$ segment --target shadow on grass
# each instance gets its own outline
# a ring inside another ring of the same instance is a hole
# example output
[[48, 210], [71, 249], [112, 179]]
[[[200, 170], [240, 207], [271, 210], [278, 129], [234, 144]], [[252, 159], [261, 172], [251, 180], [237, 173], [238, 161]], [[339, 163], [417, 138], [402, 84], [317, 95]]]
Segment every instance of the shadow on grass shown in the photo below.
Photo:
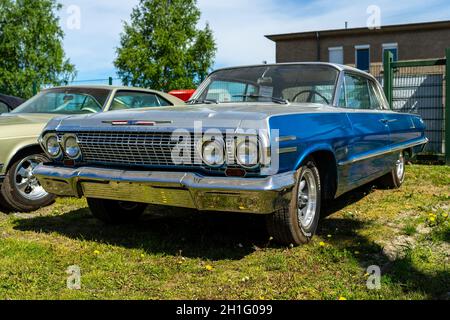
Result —
[[138, 223], [124, 226], [107, 226], [92, 217], [88, 208], [81, 209], [59, 216], [48, 216], [17, 220], [15, 224], [15, 230], [51, 233], [56, 233], [73, 239], [92, 241], [130, 248], [140, 248], [149, 253], [156, 254], [179, 255], [181, 250], [183, 257], [217, 260], [227, 259], [232, 260], [237, 260], [241, 259], [254, 251], [253, 247], [267, 244], [269, 237], [265, 230], [265, 220], [263, 216], [220, 213], [200, 213], [194, 210], [158, 207], [150, 206], [145, 215]]
[[[328, 234], [334, 234], [330, 242], [334, 250], [346, 250], [351, 253], [361, 266], [366, 269], [370, 266], [379, 266], [381, 269], [384, 283], [400, 284], [404, 292], [423, 292], [431, 299], [449, 299], [450, 283], [450, 270], [441, 271], [425, 273], [417, 269], [413, 260], [412, 249], [407, 249], [403, 257], [396, 260], [392, 261], [385, 255], [383, 247], [363, 236], [358, 231], [365, 228], [372, 222], [363, 222], [349, 218], [344, 218], [340, 219], [335, 218], [331, 219], [324, 219], [319, 226], [318, 234], [326, 238]], [[343, 196], [334, 202], [329, 204], [323, 215], [328, 216], [350, 205], [363, 199], [367, 195], [373, 191], [373, 186], [367, 185]]]
[[[140, 248], [151, 254], [182, 255], [186, 257], [214, 260], [239, 260], [254, 252], [253, 246], [264, 247], [268, 246], [268, 236], [265, 230], [265, 220], [263, 216], [220, 213], [200, 213], [194, 210], [164, 208], [150, 206], [146, 215], [138, 224], [125, 226], [105, 226], [92, 217], [88, 208], [81, 209], [59, 216], [37, 217], [29, 219], [20, 219], [15, 222], [15, 230], [51, 233], [56, 233], [71, 239], [93, 241], [128, 248]], [[416, 269], [410, 255], [392, 262], [385, 255], [381, 246], [360, 235], [358, 230], [366, 228], [369, 222], [363, 222], [352, 219], [323, 219], [317, 233], [325, 237], [329, 234], [334, 234], [331, 243], [333, 250], [346, 250], [351, 253], [363, 268], [373, 265], [381, 266], [385, 282], [400, 284], [405, 292], [422, 291], [431, 298], [445, 298], [450, 288], [450, 275], [449, 271], [426, 274]], [[374, 189], [370, 186], [364, 186], [327, 205], [324, 209], [324, 217], [328, 217], [353, 203], [360, 201]]]

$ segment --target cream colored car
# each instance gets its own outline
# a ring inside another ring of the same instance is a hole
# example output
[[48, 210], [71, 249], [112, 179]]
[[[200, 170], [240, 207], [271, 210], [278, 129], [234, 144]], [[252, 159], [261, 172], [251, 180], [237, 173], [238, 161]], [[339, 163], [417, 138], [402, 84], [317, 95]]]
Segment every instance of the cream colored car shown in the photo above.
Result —
[[45, 90], [10, 113], [0, 115], [0, 211], [9, 211], [28, 212], [36, 210], [53, 202], [54, 196], [47, 193], [33, 175], [33, 170], [39, 163], [48, 161], [39, 144], [37, 139], [48, 121], [57, 116], [95, 113], [100, 112], [141, 108], [149, 108], [169, 106], [184, 105], [183, 101], [171, 95], [156, 91], [135, 88], [106, 86], [72, 86], [49, 89]]

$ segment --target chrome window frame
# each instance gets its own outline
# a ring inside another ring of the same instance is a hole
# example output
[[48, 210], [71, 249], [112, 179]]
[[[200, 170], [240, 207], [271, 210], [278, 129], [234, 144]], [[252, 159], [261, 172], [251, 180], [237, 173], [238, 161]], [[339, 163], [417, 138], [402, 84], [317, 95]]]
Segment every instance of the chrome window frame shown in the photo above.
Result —
[[[363, 72], [344, 70], [340, 72], [339, 80], [336, 88], [336, 92], [334, 100], [333, 106], [337, 108], [343, 108], [349, 110], [355, 110], [348, 107], [348, 104], [346, 90], [346, 82], [345, 78], [346, 74], [348, 74], [361, 77], [372, 83], [376, 92], [378, 98], [381, 104], [379, 109], [360, 109], [360, 111], [382, 111], [391, 110], [388, 106], [387, 102], [380, 84], [375, 78], [370, 75]], [[342, 85], [344, 85], [345, 107], [339, 106], [339, 102], [341, 97], [341, 91], [340, 89]]]

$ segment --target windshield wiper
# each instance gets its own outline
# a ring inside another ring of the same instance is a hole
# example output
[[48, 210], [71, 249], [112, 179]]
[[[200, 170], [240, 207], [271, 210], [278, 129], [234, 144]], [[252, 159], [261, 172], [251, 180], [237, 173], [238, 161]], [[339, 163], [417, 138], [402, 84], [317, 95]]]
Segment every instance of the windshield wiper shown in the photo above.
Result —
[[232, 97], [237, 98], [256, 98], [256, 99], [260, 98], [269, 99], [276, 103], [281, 104], [289, 104], [288, 100], [287, 100], [280, 98], [266, 96], [249, 94], [250, 95], [235, 95]]
[[213, 99], [207, 99], [201, 100], [195, 99], [193, 100], [189, 100], [187, 103], [191, 105], [200, 104], [219, 104], [219, 102], [217, 100]]

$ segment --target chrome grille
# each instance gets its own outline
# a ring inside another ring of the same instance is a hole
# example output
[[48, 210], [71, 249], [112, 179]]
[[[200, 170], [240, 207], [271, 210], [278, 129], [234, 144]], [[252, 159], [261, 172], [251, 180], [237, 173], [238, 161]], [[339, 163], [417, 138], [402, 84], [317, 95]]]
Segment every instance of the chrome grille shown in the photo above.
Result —
[[[132, 133], [128, 132], [90, 132], [88, 133], [77, 133], [78, 140], [83, 154], [83, 158], [85, 162], [112, 164], [142, 166], [172, 166], [176, 165], [172, 158], [172, 152], [179, 141], [172, 141], [172, 133], [157, 133], [153, 132], [149, 133], [136, 132]], [[183, 155], [188, 159], [191, 166], [201, 166], [200, 156], [195, 151], [192, 135], [189, 145], [190, 149], [190, 155]]]

